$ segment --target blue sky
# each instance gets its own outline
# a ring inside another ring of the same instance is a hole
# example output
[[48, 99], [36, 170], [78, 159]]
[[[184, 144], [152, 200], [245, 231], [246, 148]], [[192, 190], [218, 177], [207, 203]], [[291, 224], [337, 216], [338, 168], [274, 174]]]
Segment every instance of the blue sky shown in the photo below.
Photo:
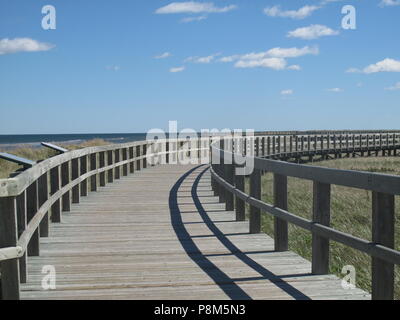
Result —
[[[180, 128], [248, 128], [258, 130], [346, 129], [398, 129], [400, 116], [400, 0], [317, 1], [313, 0], [216, 0], [212, 1], [120, 0], [67, 0], [0, 0], [0, 134], [47, 133], [144, 132], [152, 128], [167, 128], [169, 120], [177, 120]], [[42, 6], [51, 4], [56, 8], [56, 30], [42, 29]], [[354, 5], [357, 21], [355, 30], [342, 29], [343, 5]]]

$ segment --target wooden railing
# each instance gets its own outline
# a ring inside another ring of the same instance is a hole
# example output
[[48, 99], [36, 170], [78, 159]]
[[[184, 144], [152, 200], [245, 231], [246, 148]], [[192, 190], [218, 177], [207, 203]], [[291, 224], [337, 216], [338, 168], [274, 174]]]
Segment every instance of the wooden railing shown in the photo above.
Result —
[[[400, 148], [400, 135], [396, 132], [379, 133], [308, 135], [280, 135], [265, 136], [246, 139], [240, 138], [231, 139], [227, 138], [213, 143], [211, 147], [212, 164], [211, 165], [212, 185], [215, 195], [219, 196], [221, 202], [225, 202], [227, 210], [235, 210], [237, 221], [245, 221], [245, 204], [250, 205], [249, 220], [249, 233], [261, 233], [261, 211], [275, 216], [274, 229], [275, 251], [288, 251], [288, 222], [312, 232], [312, 274], [327, 274], [329, 270], [329, 241], [332, 240], [366, 253], [372, 258], [372, 299], [394, 299], [394, 264], [400, 264], [400, 252], [394, 250], [395, 238], [395, 196], [400, 194], [400, 176], [325, 168], [282, 161], [291, 159], [297, 161], [304, 158], [320, 155], [324, 158], [358, 155], [390, 155], [397, 156]], [[334, 229], [330, 227], [330, 214], [331, 184], [367, 190], [372, 192], [372, 242]], [[288, 211], [288, 177], [294, 177], [313, 181], [313, 213], [311, 222]], [[261, 177], [263, 172], [273, 173], [273, 182], [274, 204], [269, 204], [261, 201]], [[250, 194], [245, 194], [245, 175], [236, 175], [236, 170], [242, 168], [245, 162], [254, 163], [249, 179]]]
[[109, 183], [147, 167], [159, 163], [176, 163], [180, 161], [189, 161], [204, 158], [208, 159], [210, 142], [210, 138], [203, 138], [184, 144], [189, 140], [160, 140], [156, 142], [145, 141], [101, 147], [92, 147], [68, 152], [43, 161], [13, 178], [0, 180], [0, 253], [1, 287], [2, 299], [19, 299], [20, 283], [27, 282], [27, 256], [40, 256], [40, 237], [49, 237], [49, 223], [60, 223], [62, 219], [62, 212], [70, 211], [71, 203], [79, 203], [81, 197], [87, 196], [89, 191], [93, 192]]

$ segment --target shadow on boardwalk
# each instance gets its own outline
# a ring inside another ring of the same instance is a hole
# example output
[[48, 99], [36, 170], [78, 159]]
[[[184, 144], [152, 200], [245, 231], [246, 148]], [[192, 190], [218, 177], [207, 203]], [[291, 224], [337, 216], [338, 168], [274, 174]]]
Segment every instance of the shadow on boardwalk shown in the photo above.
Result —
[[[295, 299], [304, 300], [310, 300], [308, 296], [284, 281], [284, 278], [307, 276], [311, 274], [297, 274], [281, 276], [277, 276], [273, 273], [249, 257], [247, 253], [243, 252], [227, 238], [228, 234], [222, 233], [209, 216], [201, 203], [197, 190], [201, 179], [208, 169], [203, 166], [199, 166], [190, 170], [178, 179], [178, 180], [172, 188], [169, 197], [169, 205], [172, 225], [177, 236], [183, 248], [190, 258], [220, 287], [229, 298], [239, 300], [252, 299], [236, 282], [265, 279], [272, 282], [279, 288]], [[194, 237], [189, 234], [183, 222], [178, 202], [178, 192], [186, 178], [199, 169], [203, 169], [195, 179], [191, 189], [191, 196], [197, 210], [203, 221], [215, 236], [230, 252], [233, 255], [255, 271], [260, 274], [260, 277], [248, 278], [231, 278], [214, 264], [208, 257], [210, 255], [204, 255], [198, 247], [193, 239]]]

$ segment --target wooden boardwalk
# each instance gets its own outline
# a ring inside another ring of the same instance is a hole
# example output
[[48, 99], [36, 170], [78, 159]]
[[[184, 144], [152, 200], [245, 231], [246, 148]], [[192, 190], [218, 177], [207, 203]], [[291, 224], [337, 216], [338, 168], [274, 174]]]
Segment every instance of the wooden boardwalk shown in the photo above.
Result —
[[[63, 213], [62, 224], [51, 224], [49, 238], [41, 238], [40, 256], [28, 258], [28, 282], [21, 285], [21, 299], [246, 299], [370, 299], [369, 295], [358, 289], [344, 290], [339, 279], [331, 275], [310, 275], [311, 263], [291, 252], [274, 252], [273, 240], [265, 234], [248, 234], [248, 222], [235, 222], [235, 212], [225, 211], [225, 205], [218, 202], [211, 189], [208, 166], [190, 166], [164, 165], [149, 168], [118, 180], [81, 199], [81, 204], [72, 205], [71, 211]], [[43, 290], [41, 284], [43, 277], [42, 268], [47, 265], [54, 266], [56, 271], [56, 290]]]

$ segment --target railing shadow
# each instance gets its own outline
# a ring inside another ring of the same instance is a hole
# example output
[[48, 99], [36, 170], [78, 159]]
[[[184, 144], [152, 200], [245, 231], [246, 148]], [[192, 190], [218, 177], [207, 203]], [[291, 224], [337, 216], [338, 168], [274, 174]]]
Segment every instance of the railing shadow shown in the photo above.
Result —
[[[204, 255], [198, 247], [187, 230], [183, 222], [178, 201], [178, 192], [180, 187], [187, 177], [203, 166], [199, 166], [190, 170], [186, 173], [178, 180], [170, 191], [169, 204], [172, 226], [183, 248], [190, 258], [223, 290], [226, 295], [235, 300], [246, 300], [252, 298], [235, 282], [241, 282], [240, 279], [230, 277], [220, 269], [209, 259], [212, 255]], [[197, 191], [200, 180], [209, 168], [207, 166], [196, 178], [192, 186], [191, 193], [194, 203], [203, 221], [214, 234], [217, 239], [230, 251], [232, 255], [239, 259], [254, 270], [260, 274], [259, 280], [266, 279], [272, 282], [280, 289], [296, 299], [303, 300], [311, 299], [306, 295], [283, 280], [283, 278], [288, 278], [301, 275], [293, 275], [277, 276], [252, 259], [245, 253], [241, 252], [218, 228], [210, 218], [201, 203]]]

